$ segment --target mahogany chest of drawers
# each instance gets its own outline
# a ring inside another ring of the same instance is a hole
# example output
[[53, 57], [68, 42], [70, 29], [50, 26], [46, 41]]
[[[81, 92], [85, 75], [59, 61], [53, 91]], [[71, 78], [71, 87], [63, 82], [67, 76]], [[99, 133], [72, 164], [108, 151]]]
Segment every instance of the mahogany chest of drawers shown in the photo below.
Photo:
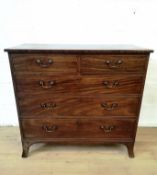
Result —
[[8, 52], [13, 81], [16, 100], [21, 137], [23, 149], [22, 157], [27, 157], [29, 148], [32, 144], [41, 142], [46, 143], [71, 144], [109, 144], [113, 143], [124, 144], [127, 146], [129, 156], [134, 157], [133, 151], [135, 140], [145, 80], [149, 57], [152, 50], [139, 48], [134, 46], [120, 45], [121, 46], [98, 45], [38, 45], [25, 45], [4, 50]]

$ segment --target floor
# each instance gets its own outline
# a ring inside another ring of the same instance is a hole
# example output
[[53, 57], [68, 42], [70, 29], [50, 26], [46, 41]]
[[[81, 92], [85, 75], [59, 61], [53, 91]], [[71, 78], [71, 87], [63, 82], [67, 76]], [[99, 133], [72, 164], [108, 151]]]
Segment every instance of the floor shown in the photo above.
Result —
[[31, 147], [29, 157], [24, 159], [21, 158], [21, 147], [19, 131], [18, 127], [0, 127], [0, 175], [12, 175], [10, 174], [18, 175], [98, 175], [96, 174], [105, 175], [157, 175], [157, 128], [139, 128], [136, 140], [135, 149], [135, 158], [133, 159], [128, 158], [126, 147], [122, 145], [96, 146], [63, 146], [51, 145], [37, 144]]

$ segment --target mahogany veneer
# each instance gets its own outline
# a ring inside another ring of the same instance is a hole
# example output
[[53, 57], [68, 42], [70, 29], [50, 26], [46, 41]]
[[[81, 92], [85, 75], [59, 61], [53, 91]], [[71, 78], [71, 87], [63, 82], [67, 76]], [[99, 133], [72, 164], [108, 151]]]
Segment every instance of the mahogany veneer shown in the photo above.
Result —
[[77, 144], [99, 144], [118, 143], [125, 144], [128, 149], [129, 156], [134, 157], [133, 149], [135, 141], [136, 134], [142, 98], [149, 56], [152, 50], [132, 46], [122, 45], [117, 46], [103, 45], [41, 45], [24, 45], [4, 50], [8, 52], [14, 87], [16, 99], [23, 151], [22, 157], [27, 157], [30, 146], [35, 143], [42, 142], [46, 143]]

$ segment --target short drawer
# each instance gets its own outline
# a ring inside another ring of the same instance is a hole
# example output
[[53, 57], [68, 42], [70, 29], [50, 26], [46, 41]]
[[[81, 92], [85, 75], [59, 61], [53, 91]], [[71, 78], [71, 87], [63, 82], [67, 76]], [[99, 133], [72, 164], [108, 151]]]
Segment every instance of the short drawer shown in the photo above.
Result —
[[26, 118], [31, 118], [29, 117], [38, 118], [47, 116], [54, 117], [58, 117], [56, 118], [71, 116], [72, 118], [78, 116], [85, 116], [89, 117], [96, 116], [124, 116], [135, 117], [137, 116], [140, 102], [140, 98], [138, 97], [117, 97], [109, 96], [111, 97], [106, 96], [96, 97], [75, 97], [59, 96], [61, 97], [41, 96], [40, 97], [27, 95], [26, 96], [20, 97], [19, 100], [20, 111], [21, 117]]
[[50, 73], [45, 74], [43, 73], [36, 74], [36, 73], [27, 74], [21, 73], [16, 73], [15, 76], [16, 77], [17, 89], [19, 95], [24, 93], [28, 94], [37, 95], [45, 94], [50, 95], [57, 95], [68, 94], [68, 95], [72, 94], [77, 95], [75, 94], [82, 95], [90, 95], [111, 94], [140, 94], [142, 93], [143, 85], [143, 81], [144, 77], [142, 76], [122, 75], [118, 76], [116, 75], [96, 76], [55, 76]]
[[108, 54], [104, 55], [85, 55], [81, 57], [81, 73], [84, 74], [103, 74], [108, 73], [129, 72], [142, 73], [146, 71], [147, 60], [147, 56], [145, 55], [111, 55]]
[[49, 119], [45, 118], [41, 120], [37, 119], [23, 119], [22, 122], [22, 128], [24, 133], [24, 137], [27, 138], [37, 138], [41, 139], [48, 138], [117, 138], [115, 139], [122, 138], [132, 138], [134, 133], [135, 125], [135, 120], [131, 119], [127, 120], [121, 119], [91, 119], [93, 120], [85, 119]]
[[59, 54], [12, 54], [11, 57], [13, 64], [14, 69], [15, 71], [30, 72], [47, 72], [60, 73], [64, 74], [65, 73], [76, 73], [77, 71], [77, 56], [72, 54], [71, 55], [63, 54], [65, 55]]

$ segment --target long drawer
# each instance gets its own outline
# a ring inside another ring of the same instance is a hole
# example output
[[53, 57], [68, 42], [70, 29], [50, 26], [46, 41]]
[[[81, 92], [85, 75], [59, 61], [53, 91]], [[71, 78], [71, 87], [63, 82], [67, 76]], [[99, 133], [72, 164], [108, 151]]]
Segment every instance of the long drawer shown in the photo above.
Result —
[[57, 96], [59, 97], [44, 96], [26, 95], [19, 99], [20, 112], [20, 116], [24, 118], [27, 118], [31, 117], [36, 118], [48, 116], [53, 117], [63, 117], [72, 116], [70, 117], [79, 116], [85, 116], [90, 118], [93, 116], [126, 116], [135, 117], [137, 116], [140, 103], [140, 98], [138, 97], [128, 97], [124, 96], [120, 97], [107, 96], [95, 97], [79, 97]]
[[110, 94], [140, 94], [142, 93], [143, 85], [143, 76], [127, 75], [119, 75], [121, 76], [116, 75], [96, 76], [54, 76], [53, 74], [49, 73], [45, 74], [41, 73], [30, 73], [32, 74], [21, 73], [17, 72], [19, 73], [15, 73], [16, 81], [17, 85], [17, 89], [20, 95], [24, 93], [36, 95], [39, 94], [39, 95], [44, 94], [57, 95], [68, 94], [89, 95]]
[[133, 132], [135, 128], [135, 120], [131, 119], [125, 119], [127, 120], [121, 119], [97, 119], [93, 120], [85, 119], [49, 119], [45, 118], [40, 120], [38, 119], [24, 119], [20, 122], [22, 122], [22, 128], [24, 133], [24, 137], [27, 138], [34, 138], [38, 139], [51, 138], [105, 138], [117, 138], [115, 139], [122, 138], [132, 138], [134, 132]]
[[30, 53], [32, 54], [13, 54], [12, 57], [13, 67], [15, 71], [21, 72], [53, 72], [53, 74], [64, 74], [68, 73], [72, 74], [76, 74], [78, 70], [77, 61], [77, 56], [72, 54], [34, 54]]
[[94, 55], [85, 55], [81, 57], [81, 74], [98, 74], [115, 73], [130, 72], [140, 73], [144, 73], [146, 70], [147, 63], [147, 59], [146, 55], [119, 55], [121, 54], [113, 55], [108, 54], [104, 55], [96, 55], [92, 54]]

